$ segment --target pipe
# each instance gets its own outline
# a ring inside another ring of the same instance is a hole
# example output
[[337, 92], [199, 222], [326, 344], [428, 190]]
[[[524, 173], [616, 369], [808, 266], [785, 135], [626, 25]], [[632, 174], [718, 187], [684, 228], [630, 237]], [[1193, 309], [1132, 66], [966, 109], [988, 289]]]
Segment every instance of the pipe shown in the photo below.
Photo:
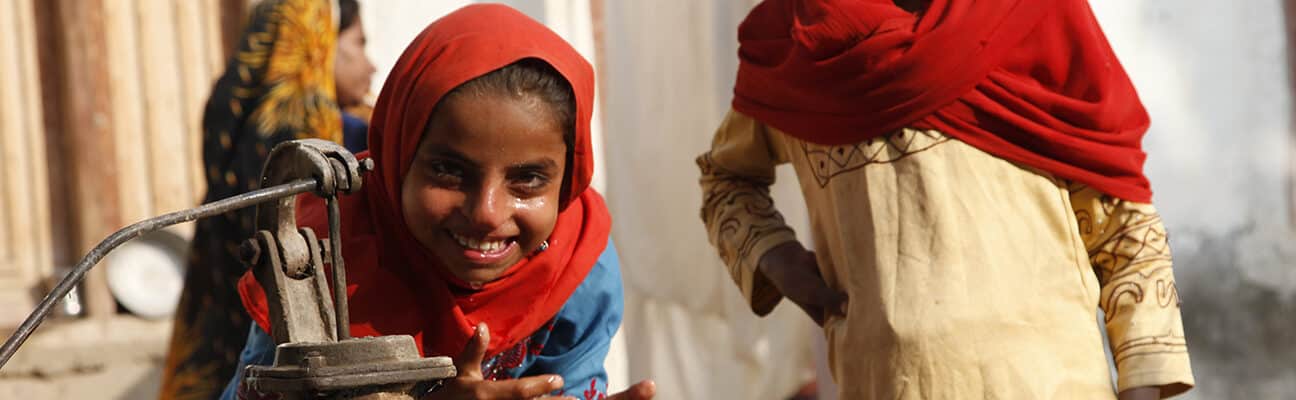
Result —
[[202, 205], [198, 207], [175, 212], [137, 222], [113, 233], [93, 248], [42, 300], [34, 310], [0, 348], [0, 369], [4, 366], [34, 331], [51, 312], [56, 302], [68, 294], [83, 279], [85, 274], [101, 260], [106, 254], [122, 244], [142, 235], [169, 226], [194, 220], [315, 190], [319, 184], [312, 178], [297, 180], [287, 183], [254, 191]]

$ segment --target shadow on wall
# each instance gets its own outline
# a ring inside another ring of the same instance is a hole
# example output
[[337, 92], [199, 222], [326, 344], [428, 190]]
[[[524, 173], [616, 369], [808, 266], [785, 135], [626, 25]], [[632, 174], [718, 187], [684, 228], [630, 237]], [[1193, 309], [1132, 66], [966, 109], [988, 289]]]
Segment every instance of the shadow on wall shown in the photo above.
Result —
[[[1220, 235], [1202, 234], [1196, 250], [1175, 253], [1178, 285], [1181, 295], [1186, 332], [1198, 387], [1184, 398], [1211, 399], [1239, 398], [1268, 399], [1286, 398], [1296, 392], [1296, 318], [1296, 297], [1291, 290], [1273, 286], [1271, 282], [1258, 281], [1246, 270], [1256, 262], [1288, 263], [1296, 257], [1296, 246], [1293, 241], [1265, 240], [1256, 236], [1275, 234], [1261, 232], [1252, 226]], [[1248, 256], [1243, 252], [1263, 252], [1269, 255], [1260, 257]]]

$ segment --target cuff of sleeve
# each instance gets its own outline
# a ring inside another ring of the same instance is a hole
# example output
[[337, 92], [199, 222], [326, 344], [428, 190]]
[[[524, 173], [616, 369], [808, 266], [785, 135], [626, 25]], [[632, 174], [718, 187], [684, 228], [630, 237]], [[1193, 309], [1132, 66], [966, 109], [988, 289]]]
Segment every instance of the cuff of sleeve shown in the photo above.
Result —
[[789, 229], [782, 229], [763, 236], [752, 246], [745, 259], [741, 260], [736, 267], [739, 271], [735, 271], [734, 275], [753, 312], [759, 316], [763, 316], [769, 314], [781, 300], [783, 296], [764, 274], [760, 272], [758, 267], [760, 258], [769, 250], [782, 244], [796, 240], [794, 232]]
[[1166, 398], [1184, 393], [1195, 385], [1187, 353], [1150, 355], [1135, 356], [1121, 362], [1118, 368], [1118, 392], [1139, 387], [1159, 387], [1161, 391], [1161, 397]]

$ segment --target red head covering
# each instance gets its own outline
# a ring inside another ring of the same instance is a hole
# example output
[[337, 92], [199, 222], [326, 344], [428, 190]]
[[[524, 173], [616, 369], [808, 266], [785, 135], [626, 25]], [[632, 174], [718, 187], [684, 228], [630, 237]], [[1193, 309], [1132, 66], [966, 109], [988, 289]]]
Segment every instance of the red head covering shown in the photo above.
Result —
[[767, 0], [753, 10], [739, 28], [740, 62], [733, 108], [805, 141], [831, 145], [859, 142], [905, 127], [934, 128], [994, 155], [1083, 182], [1109, 194], [1133, 201], [1150, 201], [1151, 191], [1141, 169], [1146, 156], [1140, 142], [1149, 124], [1148, 116], [1085, 0], [933, 0], [923, 13], [916, 15], [897, 7], [892, 0]]
[[[375, 106], [369, 138], [370, 155], [378, 167], [365, 176], [362, 193], [341, 198], [343, 254], [346, 261], [352, 335], [359, 336], [410, 334], [418, 341], [425, 355], [458, 355], [478, 322], [489, 325], [492, 338], [487, 354], [496, 354], [513, 346], [549, 322], [583, 280], [607, 245], [611, 220], [601, 197], [589, 186], [593, 169], [590, 134], [594, 89], [593, 71], [589, 63], [555, 33], [519, 12], [502, 5], [469, 5], [430, 24], [403, 53], [387, 80]], [[401, 188], [428, 120], [441, 97], [460, 84], [525, 58], [537, 58], [553, 66], [571, 84], [576, 100], [575, 137], [571, 161], [566, 170], [570, 183], [547, 250], [534, 254], [508, 269], [502, 277], [474, 291], [459, 287], [449, 273], [411, 234], [401, 211]], [[239, 283], [248, 313], [264, 328], [269, 328], [264, 293], [249, 271]], [[301, 204], [299, 223], [327, 236], [326, 213], [320, 200], [312, 197]]]

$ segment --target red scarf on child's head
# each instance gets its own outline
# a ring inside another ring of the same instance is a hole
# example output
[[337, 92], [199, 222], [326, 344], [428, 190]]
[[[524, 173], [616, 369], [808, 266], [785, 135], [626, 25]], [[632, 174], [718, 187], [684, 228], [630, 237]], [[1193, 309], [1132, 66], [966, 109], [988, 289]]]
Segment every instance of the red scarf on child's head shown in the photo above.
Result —
[[[555, 315], [586, 276], [607, 245], [611, 220], [602, 199], [589, 185], [593, 169], [590, 135], [594, 90], [593, 68], [578, 52], [545, 26], [510, 8], [499, 5], [469, 5], [430, 24], [400, 56], [376, 103], [369, 135], [370, 154], [378, 168], [364, 176], [362, 192], [341, 198], [343, 254], [346, 263], [352, 336], [412, 334], [425, 355], [458, 355], [479, 322], [486, 322], [492, 333], [487, 355], [499, 354], [537, 331]], [[460, 84], [525, 58], [538, 58], [553, 66], [572, 86], [576, 102], [575, 137], [567, 172], [570, 182], [547, 250], [534, 254], [508, 269], [502, 277], [474, 291], [460, 287], [440, 264], [410, 233], [401, 211], [401, 188], [424, 129], [437, 103], [448, 92]], [[265, 294], [249, 270], [238, 284], [247, 310], [264, 330], [269, 328]], [[327, 214], [320, 200], [312, 197], [303, 201], [299, 210], [299, 225], [312, 227], [319, 236], [327, 236]]]
[[1150, 202], [1151, 190], [1142, 170], [1145, 155], [1140, 144], [1150, 119], [1085, 0], [932, 0], [924, 12], [915, 15], [896, 6], [893, 0], [767, 0], [753, 10], [739, 28], [740, 62], [733, 107], [738, 111], [806, 141], [829, 145], [849, 144], [873, 138], [904, 127], [934, 128], [997, 156], [1085, 183], [1106, 193], [1129, 200]]

